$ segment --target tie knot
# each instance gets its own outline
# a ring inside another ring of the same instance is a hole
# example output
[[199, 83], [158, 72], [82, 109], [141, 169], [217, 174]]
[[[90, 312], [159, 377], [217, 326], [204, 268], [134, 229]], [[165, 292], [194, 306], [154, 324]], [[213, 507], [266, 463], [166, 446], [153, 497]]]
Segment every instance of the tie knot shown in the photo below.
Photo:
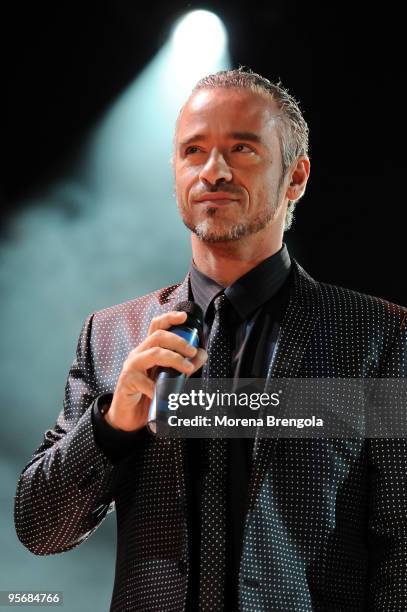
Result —
[[216, 313], [223, 313], [226, 309], [229, 304], [230, 304], [227, 298], [224, 294], [225, 293], [222, 293], [214, 299], [214, 308]]

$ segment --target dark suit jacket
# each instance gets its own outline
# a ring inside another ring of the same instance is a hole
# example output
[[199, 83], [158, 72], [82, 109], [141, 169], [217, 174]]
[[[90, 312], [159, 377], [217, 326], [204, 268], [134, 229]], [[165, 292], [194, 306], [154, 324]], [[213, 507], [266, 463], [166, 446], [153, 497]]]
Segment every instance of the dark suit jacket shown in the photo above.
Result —
[[[94, 401], [100, 394], [113, 391], [127, 353], [144, 339], [152, 317], [172, 309], [177, 302], [188, 299], [188, 277], [181, 283], [89, 315], [84, 323], [67, 383], [63, 410], [20, 475], [15, 498], [15, 525], [20, 541], [37, 556], [65, 552], [81, 544], [95, 531], [109, 511], [116, 510], [118, 537], [117, 561], [111, 611], [184, 611], [189, 567], [185, 473], [185, 439], [156, 439], [143, 431], [127, 459], [113, 465], [95, 442], [91, 415]], [[242, 611], [365, 611], [407, 611], [407, 440], [402, 438], [337, 439], [257, 439], [255, 444], [240, 571], [240, 607]], [[294, 290], [284, 318], [271, 371], [273, 377], [407, 377], [407, 310], [384, 300], [314, 280], [294, 261]]]

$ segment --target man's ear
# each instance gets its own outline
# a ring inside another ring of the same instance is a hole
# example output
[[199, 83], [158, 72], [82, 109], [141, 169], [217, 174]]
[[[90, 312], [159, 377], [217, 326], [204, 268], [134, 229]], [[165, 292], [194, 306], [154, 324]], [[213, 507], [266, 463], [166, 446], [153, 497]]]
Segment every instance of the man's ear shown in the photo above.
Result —
[[296, 161], [290, 173], [289, 182], [286, 193], [286, 197], [290, 200], [298, 200], [304, 193], [310, 172], [310, 160], [308, 156], [300, 156]]

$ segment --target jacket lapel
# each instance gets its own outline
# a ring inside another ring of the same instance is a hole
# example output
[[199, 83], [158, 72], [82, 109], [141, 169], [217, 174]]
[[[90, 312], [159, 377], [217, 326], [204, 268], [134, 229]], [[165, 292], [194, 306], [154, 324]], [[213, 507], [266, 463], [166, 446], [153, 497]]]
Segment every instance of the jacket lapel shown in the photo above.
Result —
[[171, 310], [173, 310], [178, 303], [189, 299], [189, 272], [182, 282], [178, 284], [165, 288], [158, 292], [158, 296], [157, 294], [160, 309], [162, 314]]
[[[291, 259], [294, 269], [293, 288], [281, 326], [278, 337], [274, 354], [270, 363], [265, 387], [266, 393], [275, 378], [297, 378], [304, 354], [312, 332], [319, 315], [319, 285], [312, 277], [308, 275], [295, 259]], [[276, 449], [278, 442], [278, 438], [266, 438], [260, 437], [260, 427], [258, 427], [254, 441], [252, 460], [252, 468], [248, 491], [249, 509], [254, 507], [258, 495], [269, 464]]]

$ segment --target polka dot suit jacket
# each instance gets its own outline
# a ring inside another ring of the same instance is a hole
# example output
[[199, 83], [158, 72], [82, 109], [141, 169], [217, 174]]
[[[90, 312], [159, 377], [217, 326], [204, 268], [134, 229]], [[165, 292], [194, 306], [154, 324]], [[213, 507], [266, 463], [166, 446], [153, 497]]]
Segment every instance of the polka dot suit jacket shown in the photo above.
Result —
[[[111, 511], [116, 510], [118, 536], [116, 567], [111, 612], [149, 611], [178, 612], [184, 611], [189, 567], [185, 470], [185, 441], [157, 439], [142, 433], [129, 456], [113, 465], [95, 442], [91, 414], [94, 400], [101, 394], [114, 390], [124, 359], [145, 337], [152, 318], [188, 298], [189, 276], [181, 283], [88, 315], [78, 340], [77, 353], [67, 379], [64, 404], [54, 426], [46, 431], [42, 442], [20, 474], [15, 497], [15, 524], [19, 539], [35, 555], [48, 555], [68, 551], [86, 541]], [[282, 611], [309, 612], [346, 612], [351, 611], [394, 612], [407, 610], [407, 440], [402, 438], [334, 439], [277, 439], [256, 438], [239, 577], [240, 609], [244, 612]], [[294, 259], [294, 289], [282, 324], [272, 368], [272, 377], [407, 377], [407, 310], [384, 300], [313, 280]]]

